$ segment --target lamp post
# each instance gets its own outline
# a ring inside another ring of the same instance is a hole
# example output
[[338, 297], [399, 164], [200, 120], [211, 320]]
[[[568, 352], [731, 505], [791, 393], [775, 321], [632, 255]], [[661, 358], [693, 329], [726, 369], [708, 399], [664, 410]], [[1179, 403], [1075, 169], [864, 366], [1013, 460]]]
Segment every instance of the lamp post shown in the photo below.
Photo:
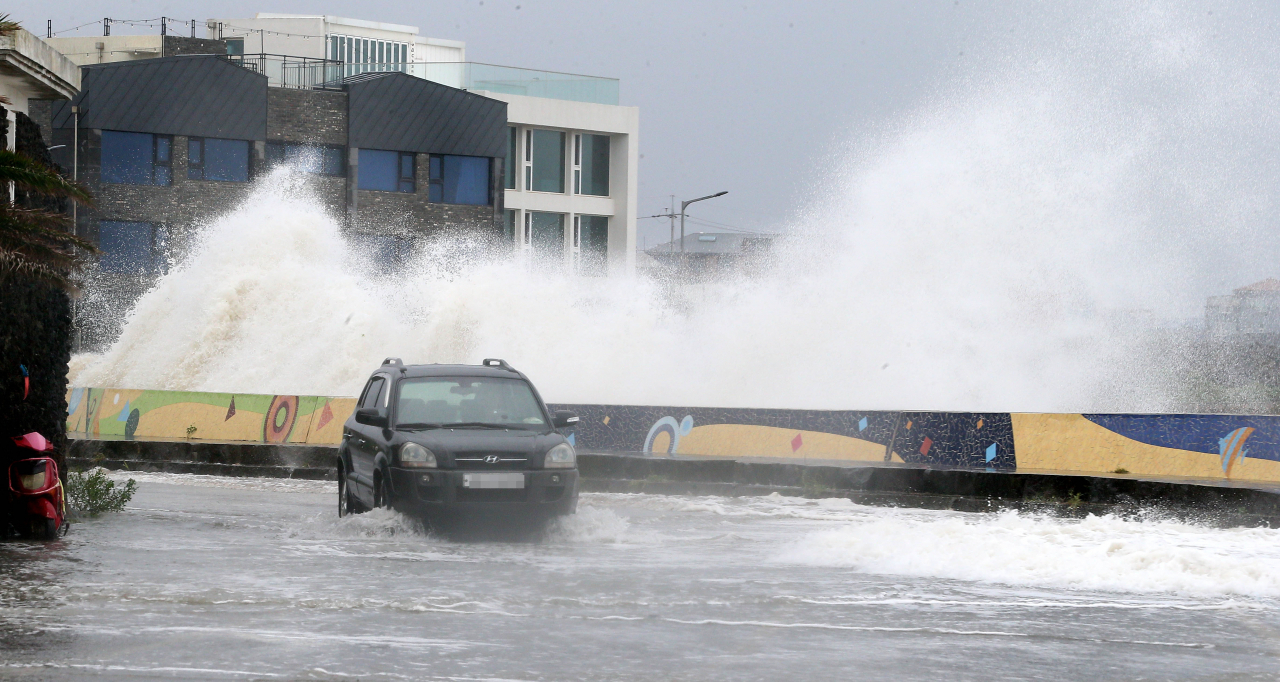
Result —
[[685, 245], [684, 241], [685, 235], [685, 219], [686, 209], [690, 204], [722, 196], [728, 193], [727, 191], [722, 191], [717, 193], [682, 202], [680, 215], [681, 259], [681, 267], [682, 275], [687, 269], [687, 258], [685, 252]]

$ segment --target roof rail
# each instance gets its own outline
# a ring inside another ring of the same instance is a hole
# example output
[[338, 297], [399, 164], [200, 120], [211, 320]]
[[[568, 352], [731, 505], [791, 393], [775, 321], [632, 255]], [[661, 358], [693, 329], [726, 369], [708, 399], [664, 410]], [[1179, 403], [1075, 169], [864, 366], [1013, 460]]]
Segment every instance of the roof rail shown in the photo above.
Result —
[[495, 367], [507, 370], [508, 371], [515, 372], [517, 371], [504, 360], [495, 358], [487, 358], [482, 361], [482, 365], [486, 367]]
[[403, 367], [404, 365], [403, 361], [399, 358], [393, 357], [388, 357], [383, 361], [382, 366], [390, 365]]

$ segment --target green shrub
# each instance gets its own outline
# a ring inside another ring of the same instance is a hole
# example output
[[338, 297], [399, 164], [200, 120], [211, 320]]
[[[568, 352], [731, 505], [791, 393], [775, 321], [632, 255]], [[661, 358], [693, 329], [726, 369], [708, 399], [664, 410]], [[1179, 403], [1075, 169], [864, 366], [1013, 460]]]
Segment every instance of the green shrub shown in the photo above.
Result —
[[108, 478], [104, 469], [96, 468], [88, 472], [70, 472], [67, 478], [67, 506], [74, 512], [84, 515], [95, 516], [101, 513], [122, 511], [132, 498], [137, 488], [136, 480], [129, 479], [121, 487]]

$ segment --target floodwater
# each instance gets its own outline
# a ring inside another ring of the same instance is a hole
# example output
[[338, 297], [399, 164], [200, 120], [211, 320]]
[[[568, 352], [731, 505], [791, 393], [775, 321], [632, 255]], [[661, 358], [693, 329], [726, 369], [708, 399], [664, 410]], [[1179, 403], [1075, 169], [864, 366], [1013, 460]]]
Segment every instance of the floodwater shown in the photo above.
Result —
[[338, 520], [333, 483], [139, 474], [140, 489], [128, 511], [80, 523], [61, 542], [0, 544], [0, 676], [13, 679], [136, 679], [140, 678], [378, 680], [421, 679], [482, 680], [970, 680], [1027, 679], [1120, 680], [1250, 680], [1280, 678], [1280, 530], [1224, 530], [1171, 521], [1100, 518], [1065, 520], [1018, 514], [973, 514], [861, 507], [842, 500], [584, 494], [577, 514], [536, 542], [467, 542], [426, 535], [409, 519], [384, 510]]

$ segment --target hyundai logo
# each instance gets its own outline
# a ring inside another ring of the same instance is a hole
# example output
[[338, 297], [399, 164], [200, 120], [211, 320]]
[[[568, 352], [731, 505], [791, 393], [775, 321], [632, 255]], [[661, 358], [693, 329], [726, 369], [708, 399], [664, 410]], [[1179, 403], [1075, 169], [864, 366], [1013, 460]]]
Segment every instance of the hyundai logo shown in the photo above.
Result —
[[500, 459], [497, 455], [488, 455], [483, 458], [483, 461], [487, 464], [497, 464]]

